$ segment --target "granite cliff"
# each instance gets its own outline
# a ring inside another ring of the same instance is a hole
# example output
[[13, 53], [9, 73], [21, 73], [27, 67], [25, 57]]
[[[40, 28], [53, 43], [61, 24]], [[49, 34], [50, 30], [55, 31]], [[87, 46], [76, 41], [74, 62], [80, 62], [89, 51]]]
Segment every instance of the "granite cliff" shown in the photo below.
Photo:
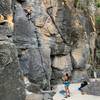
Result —
[[[83, 76], [88, 78], [88, 73], [87, 71], [92, 65], [94, 68], [95, 54], [94, 52], [96, 47], [95, 43], [97, 36], [95, 24], [95, 13], [96, 9], [95, 4], [95, 0], [0, 0], [0, 81], [0, 100], [11, 100], [12, 97], [15, 100], [25, 100], [25, 88], [24, 84], [23, 77], [27, 77], [30, 82], [33, 86], [33, 90], [35, 89], [34, 93], [40, 92], [41, 89], [45, 91], [50, 90], [51, 86], [60, 83], [61, 81], [62, 74], [65, 72], [69, 73], [72, 77], [73, 82], [76, 81], [80, 81]], [[12, 90], [9, 95], [8, 95], [9, 89], [13, 89]], [[6, 94], [5, 91], [8, 91]]]

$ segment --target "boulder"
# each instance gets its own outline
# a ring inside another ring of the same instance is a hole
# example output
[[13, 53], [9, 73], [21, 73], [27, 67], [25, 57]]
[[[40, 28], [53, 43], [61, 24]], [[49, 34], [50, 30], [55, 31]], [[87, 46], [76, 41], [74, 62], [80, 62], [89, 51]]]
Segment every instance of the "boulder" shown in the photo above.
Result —
[[14, 44], [6, 41], [0, 41], [0, 99], [3, 100], [12, 100], [10, 99], [17, 100], [25, 100], [24, 82], [23, 81], [21, 78], [22, 77], [22, 73], [19, 66], [19, 62], [17, 56], [17, 52], [16, 48]]
[[90, 84], [86, 86], [82, 89], [84, 93], [86, 93], [90, 95], [100, 96], [100, 82], [98, 81], [94, 81], [96, 82], [91, 82]]
[[71, 68], [72, 67], [70, 55], [64, 56], [60, 55], [58, 56], [54, 56], [54, 59], [52, 56], [52, 67], [63, 70], [63, 69], [67, 69], [69, 66]]

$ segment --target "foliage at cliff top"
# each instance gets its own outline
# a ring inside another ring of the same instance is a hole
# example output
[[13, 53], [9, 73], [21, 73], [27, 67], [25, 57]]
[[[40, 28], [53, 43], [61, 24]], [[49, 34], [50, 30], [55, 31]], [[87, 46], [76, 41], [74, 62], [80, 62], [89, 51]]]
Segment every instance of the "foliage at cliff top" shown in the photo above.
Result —
[[96, 24], [100, 24], [100, 16], [96, 16]]
[[97, 0], [96, 3], [96, 5], [99, 9], [100, 7], [100, 0]]

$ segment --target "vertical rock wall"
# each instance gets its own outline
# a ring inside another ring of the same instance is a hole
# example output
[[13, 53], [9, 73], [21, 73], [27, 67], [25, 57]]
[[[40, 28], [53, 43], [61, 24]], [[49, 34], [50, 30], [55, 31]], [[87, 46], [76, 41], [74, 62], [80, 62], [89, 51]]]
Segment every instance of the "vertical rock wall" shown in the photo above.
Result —
[[[47, 16], [42, 7], [42, 4], [40, 0], [38, 1], [34, 1], [36, 0], [28, 1], [28, 0], [24, 2], [20, 2], [16, 1], [14, 9], [14, 42], [16, 45], [18, 49], [19, 53], [19, 59], [21, 66], [22, 69], [24, 74], [27, 75], [28, 75], [29, 80], [34, 83], [40, 85], [41, 88], [44, 89], [48, 89], [50, 86], [51, 67], [50, 52], [48, 37], [45, 36], [43, 32], [46, 31], [43, 28], [45, 21], [47, 18]], [[37, 12], [36, 10], [37, 8]]]
[[[96, 39], [95, 20], [95, 15], [94, 17], [95, 9], [95, 4], [94, 0], [81, 0], [12, 0], [14, 1], [8, 0], [5, 2], [2, 0], [0, 2], [0, 34], [6, 37], [4, 40], [5, 42], [7, 37], [10, 38], [7, 40], [14, 40], [12, 41], [16, 46], [16, 48], [18, 52], [18, 57], [15, 59], [19, 58], [19, 63], [16, 64], [15, 69], [13, 70], [17, 70], [16, 68], [17, 64], [21, 67], [21, 70], [25, 76], [29, 79], [29, 81], [39, 86], [39, 88], [44, 90], [48, 90], [50, 89], [50, 85], [60, 83], [63, 72], [67, 72], [71, 75], [74, 76], [72, 80], [77, 80], [79, 81], [81, 77], [77, 79], [77, 75], [79, 76], [83, 76], [83, 75], [87, 76], [86, 68], [91, 54], [92, 63], [94, 59], [95, 39]], [[2, 62], [2, 60], [4, 58], [0, 58]], [[10, 51], [12, 52], [12, 48]], [[6, 48], [8, 48], [7, 45]], [[13, 23], [12, 21], [13, 18]]]
[[13, 24], [12, 19], [13, 19], [11, 7], [11, 0], [0, 0], [0, 100], [25, 100], [25, 96], [24, 83], [22, 79], [21, 80], [22, 74], [22, 73], [20, 69], [19, 63], [17, 50], [15, 45], [12, 40]]

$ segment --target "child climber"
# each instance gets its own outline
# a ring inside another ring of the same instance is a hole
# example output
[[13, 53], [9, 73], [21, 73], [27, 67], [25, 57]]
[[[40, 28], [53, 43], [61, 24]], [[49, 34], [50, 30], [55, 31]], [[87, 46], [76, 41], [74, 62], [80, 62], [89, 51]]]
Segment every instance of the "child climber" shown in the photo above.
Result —
[[69, 73], [65, 73], [63, 77], [62, 77], [65, 88], [66, 96], [65, 95], [66, 99], [68, 97], [70, 97], [70, 92], [69, 88], [70, 82], [70, 78], [68, 74]]

